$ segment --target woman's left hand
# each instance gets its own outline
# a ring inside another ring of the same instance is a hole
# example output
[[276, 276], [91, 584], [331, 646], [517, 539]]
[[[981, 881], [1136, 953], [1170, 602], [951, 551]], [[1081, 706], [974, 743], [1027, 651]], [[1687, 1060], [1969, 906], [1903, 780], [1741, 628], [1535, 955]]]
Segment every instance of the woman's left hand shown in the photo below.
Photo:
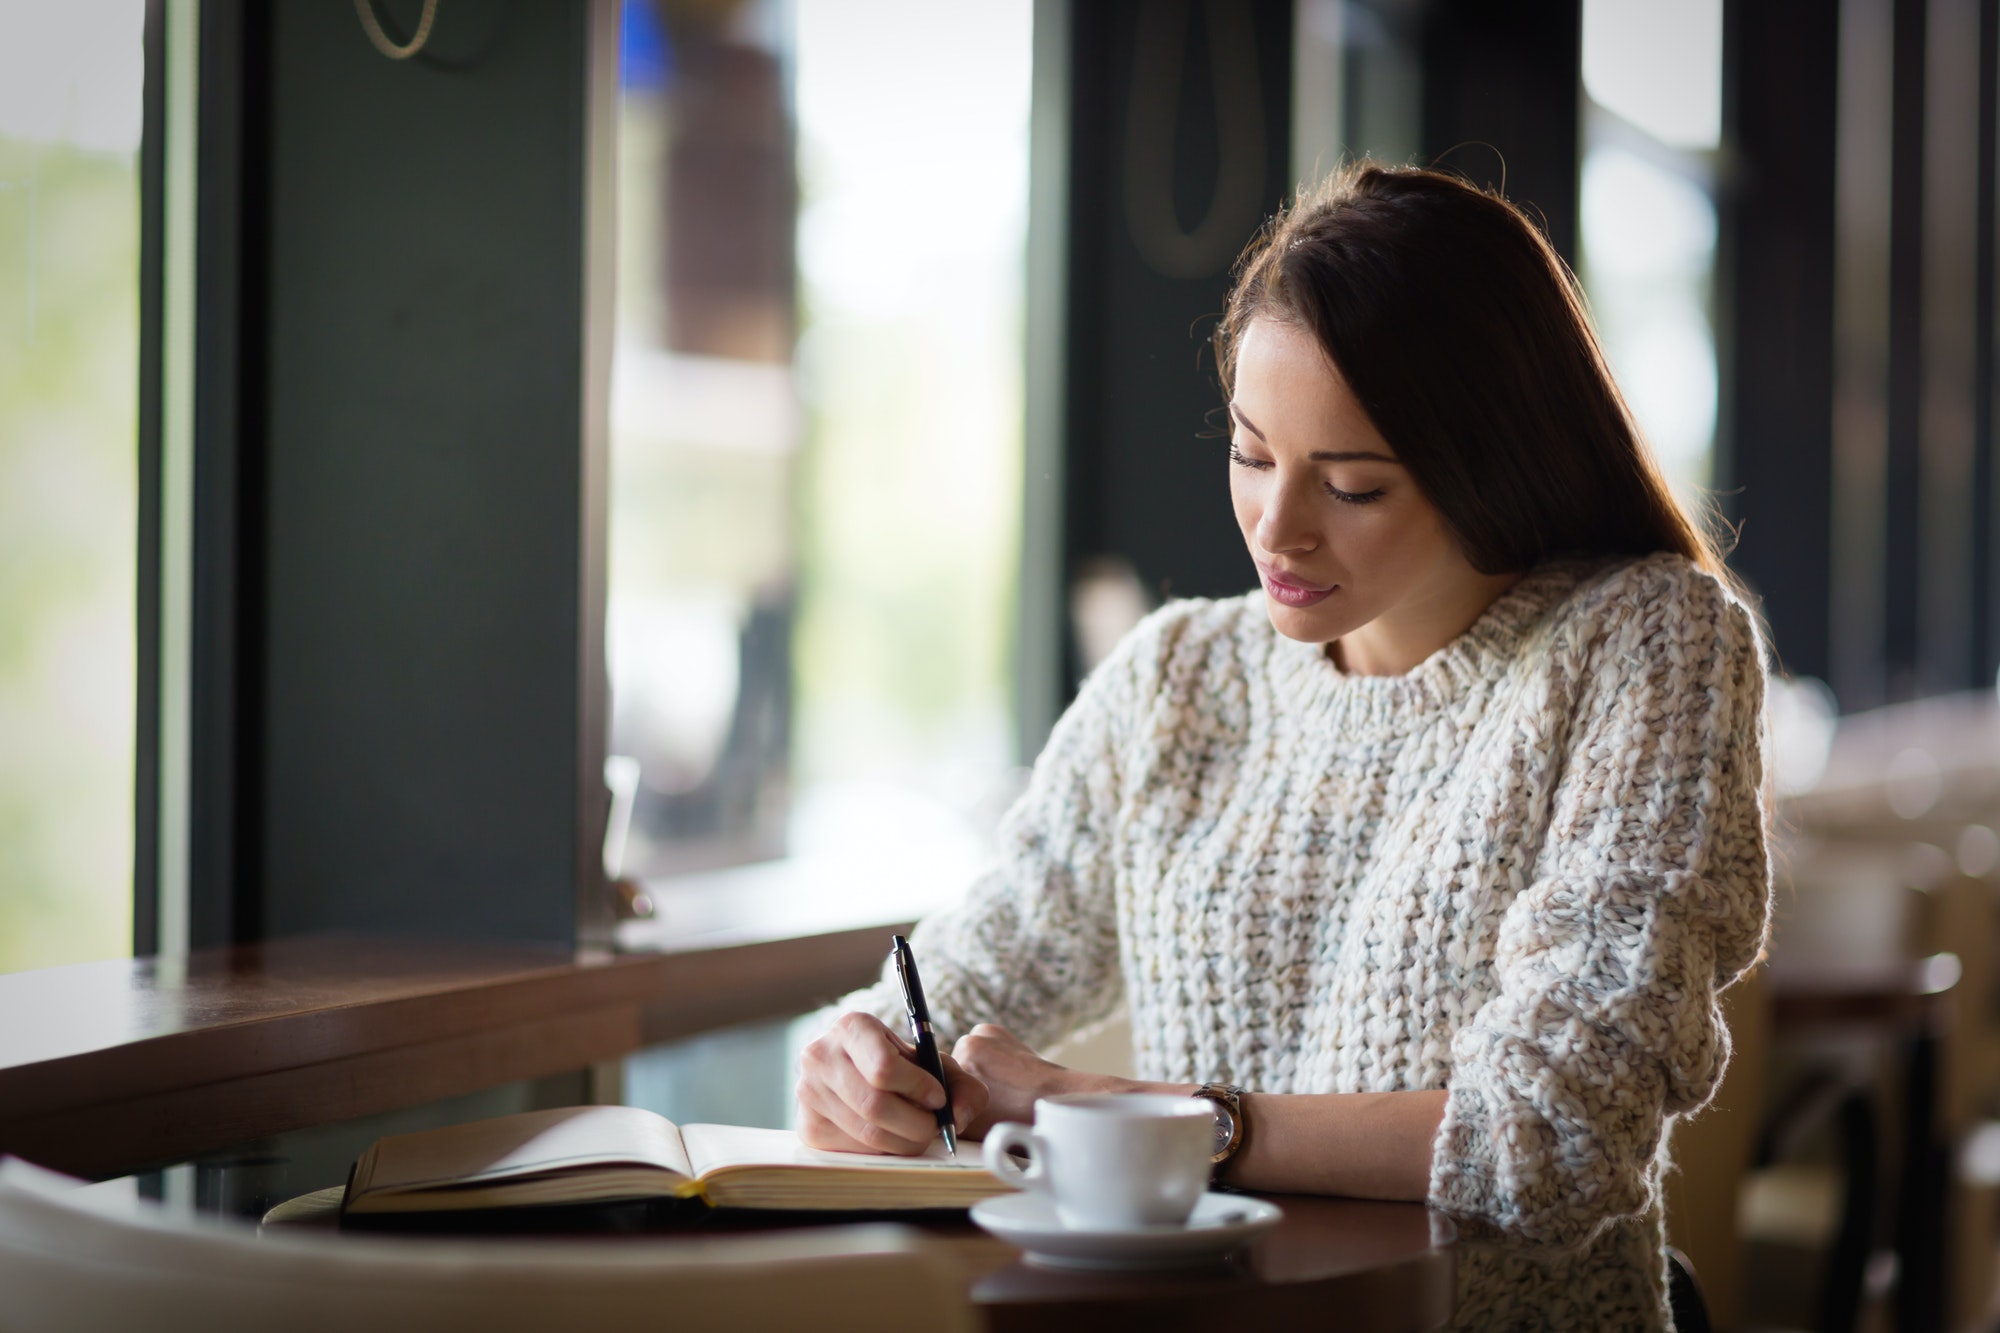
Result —
[[1006, 1121], [1033, 1123], [1035, 1099], [1068, 1093], [1121, 1091], [1127, 1084], [1125, 1080], [1070, 1069], [1046, 1060], [1007, 1029], [994, 1024], [980, 1024], [956, 1043], [951, 1054], [956, 1062], [986, 1085], [990, 1097], [984, 1112], [967, 1130], [967, 1137], [981, 1138], [993, 1124]]

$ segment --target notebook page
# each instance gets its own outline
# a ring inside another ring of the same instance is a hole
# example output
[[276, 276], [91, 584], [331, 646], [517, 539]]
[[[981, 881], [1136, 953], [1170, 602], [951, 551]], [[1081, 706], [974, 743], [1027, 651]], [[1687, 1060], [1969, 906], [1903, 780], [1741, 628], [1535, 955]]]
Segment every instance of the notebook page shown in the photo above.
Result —
[[721, 1167], [751, 1165], [812, 1166], [850, 1168], [893, 1168], [905, 1170], [980, 1171], [984, 1169], [978, 1152], [961, 1150], [957, 1160], [947, 1156], [941, 1139], [934, 1141], [923, 1155], [914, 1157], [821, 1151], [802, 1145], [794, 1131], [708, 1124], [682, 1126], [682, 1136], [694, 1174], [700, 1175]]
[[606, 1164], [643, 1164], [692, 1176], [687, 1156], [676, 1128], [662, 1117], [642, 1109], [618, 1106], [585, 1106], [530, 1112], [444, 1129], [386, 1138], [377, 1144], [369, 1180], [356, 1183], [368, 1192], [475, 1183]]

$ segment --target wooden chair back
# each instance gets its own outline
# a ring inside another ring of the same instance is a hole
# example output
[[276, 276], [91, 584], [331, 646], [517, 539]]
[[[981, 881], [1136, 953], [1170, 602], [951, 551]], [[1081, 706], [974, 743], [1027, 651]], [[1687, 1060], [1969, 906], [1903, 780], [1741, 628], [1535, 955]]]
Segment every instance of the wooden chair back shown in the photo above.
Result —
[[84, 1203], [70, 1181], [15, 1161], [0, 1159], [0, 1332], [148, 1329], [156, 1333], [227, 1333], [231, 1330], [281, 1329], [288, 1333], [398, 1333], [437, 1330], [563, 1330], [605, 1328], [859, 1331], [887, 1325], [970, 1333], [975, 1321], [962, 1280], [952, 1260], [908, 1229], [878, 1225], [817, 1229], [786, 1234], [689, 1239], [629, 1238], [545, 1241], [272, 1235], [240, 1222], [168, 1219], [156, 1205]]

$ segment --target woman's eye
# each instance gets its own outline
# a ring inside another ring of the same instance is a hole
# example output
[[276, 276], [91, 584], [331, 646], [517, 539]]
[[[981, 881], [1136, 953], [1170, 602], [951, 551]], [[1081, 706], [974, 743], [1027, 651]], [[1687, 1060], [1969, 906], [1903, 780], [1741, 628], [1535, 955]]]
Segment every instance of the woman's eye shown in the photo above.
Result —
[[[1352, 492], [1343, 490], [1329, 483], [1322, 483], [1326, 493], [1339, 502], [1356, 505], [1371, 504], [1382, 498], [1385, 493], [1384, 489], [1379, 487], [1365, 492]], [[1273, 461], [1248, 457], [1235, 443], [1229, 444], [1229, 457], [1233, 464], [1256, 470], [1269, 470], [1275, 466]]]
[[1379, 487], [1366, 492], [1347, 492], [1328, 483], [1326, 487], [1327, 493], [1340, 502], [1351, 504], [1368, 504], [1379, 500], [1386, 493]]

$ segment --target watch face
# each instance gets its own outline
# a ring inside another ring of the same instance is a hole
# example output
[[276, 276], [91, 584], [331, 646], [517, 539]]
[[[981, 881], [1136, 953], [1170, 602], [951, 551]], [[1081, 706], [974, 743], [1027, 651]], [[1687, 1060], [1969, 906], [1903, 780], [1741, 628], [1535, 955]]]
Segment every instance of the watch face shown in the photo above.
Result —
[[1219, 1153], [1225, 1152], [1230, 1146], [1235, 1130], [1235, 1121], [1230, 1109], [1224, 1102], [1213, 1102], [1215, 1115], [1214, 1134], [1214, 1152]]

